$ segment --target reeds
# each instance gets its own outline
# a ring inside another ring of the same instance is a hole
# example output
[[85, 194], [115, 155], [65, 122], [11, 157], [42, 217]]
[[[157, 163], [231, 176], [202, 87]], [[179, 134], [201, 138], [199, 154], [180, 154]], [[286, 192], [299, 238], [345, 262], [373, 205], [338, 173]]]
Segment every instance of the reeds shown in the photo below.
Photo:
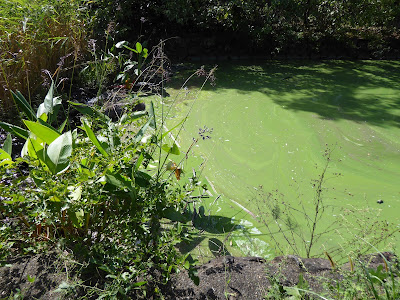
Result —
[[[13, 104], [10, 90], [18, 90], [32, 102], [41, 91], [41, 86], [48, 77], [43, 73], [46, 69], [51, 75], [60, 74], [60, 70], [68, 71], [85, 50], [86, 46], [86, 38], [90, 25], [90, 19], [83, 8], [84, 1], [80, 0], [60, 1], [52, 0], [48, 1], [42, 0], [4, 0], [0, 5], [0, 53], [0, 110], [6, 110]], [[69, 76], [66, 72], [59, 76]]]

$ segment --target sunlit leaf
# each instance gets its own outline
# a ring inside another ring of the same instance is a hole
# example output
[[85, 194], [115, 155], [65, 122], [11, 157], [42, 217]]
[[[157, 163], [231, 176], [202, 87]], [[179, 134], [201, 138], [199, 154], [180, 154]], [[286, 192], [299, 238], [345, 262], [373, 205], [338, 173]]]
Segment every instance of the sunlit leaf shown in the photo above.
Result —
[[70, 191], [69, 194], [69, 198], [74, 201], [77, 201], [81, 199], [82, 191], [82, 186], [77, 186], [79, 187], [73, 186], [69, 186], [68, 189]]
[[139, 142], [143, 137], [151, 122], [151, 119], [149, 119], [141, 128], [138, 132], [135, 137], [135, 142]]
[[117, 48], [122, 48], [125, 44], [129, 43], [126, 41], [122, 41], [118, 42], [115, 46]]
[[161, 148], [163, 148], [161, 149], [168, 153], [175, 155], [179, 155], [180, 153], [179, 147], [177, 146], [175, 142], [174, 143], [171, 148], [168, 144], [164, 144]]
[[137, 42], [136, 45], [136, 49], [137, 53], [141, 53], [143, 48], [142, 47], [141, 43]]
[[[68, 131], [60, 136], [51, 143], [47, 149], [46, 157], [50, 160], [52, 164], [48, 164], [49, 169], [51, 170], [53, 174], [57, 174], [62, 172], [66, 170], [69, 166], [69, 160], [72, 153], [72, 135], [70, 131]], [[48, 161], [46, 159], [46, 164]]]
[[56, 130], [41, 124], [40, 123], [26, 120], [23, 120], [23, 121], [29, 130], [35, 135], [42, 140], [47, 144], [51, 144], [54, 140], [60, 136], [60, 135]]
[[0, 166], [2, 166], [6, 164], [12, 164], [13, 162], [11, 157], [7, 152], [2, 149], [0, 149]]
[[45, 112], [48, 114], [52, 114], [53, 112], [53, 104], [54, 86], [54, 82], [52, 81], [51, 85], [45, 98], [43, 103], [45, 108]]
[[101, 145], [99, 141], [92, 130], [91, 129], [89, 125], [86, 121], [83, 122], [84, 128], [84, 129], [86, 133], [89, 138], [93, 143], [99, 151], [102, 154], [107, 157], [109, 155]]

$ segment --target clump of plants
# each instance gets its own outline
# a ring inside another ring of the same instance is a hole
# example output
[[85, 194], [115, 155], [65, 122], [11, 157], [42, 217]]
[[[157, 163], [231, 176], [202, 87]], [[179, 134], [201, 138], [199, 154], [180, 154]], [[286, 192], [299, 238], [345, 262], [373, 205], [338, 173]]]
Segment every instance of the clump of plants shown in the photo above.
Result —
[[61, 121], [57, 116], [62, 106], [61, 98], [57, 95], [53, 82], [44, 100], [35, 111], [26, 98], [19, 92], [12, 92], [13, 99], [23, 117], [23, 127], [0, 121], [0, 127], [26, 141], [19, 157], [13, 160], [11, 137], [8, 136], [0, 153], [0, 171], [2, 183], [0, 187], [0, 212], [3, 222], [0, 233], [1, 240], [0, 255], [2, 259], [20, 253], [34, 253], [42, 249], [49, 249], [57, 245], [72, 250], [78, 261], [84, 262], [83, 273], [96, 269], [106, 280], [90, 287], [83, 282], [73, 285], [65, 283], [62, 287], [66, 292], [78, 287], [86, 293], [97, 294], [102, 297], [115, 298], [161, 294], [163, 286], [167, 283], [171, 275], [181, 267], [190, 269], [190, 274], [195, 281], [197, 275], [186, 257], [180, 254], [175, 246], [190, 234], [184, 224], [191, 218], [184, 214], [192, 192], [201, 183], [196, 179], [190, 180], [185, 184], [177, 184], [181, 174], [184, 160], [176, 163], [167, 158], [181, 153], [175, 141], [169, 141], [168, 134], [162, 131], [164, 120], [156, 117], [152, 101], [147, 104], [147, 111], [126, 111], [115, 123], [98, 108], [70, 101], [69, 105], [81, 113], [80, 126], [71, 129], [67, 118]]
[[77, 61], [85, 56], [87, 40], [91, 29], [91, 19], [88, 13], [88, 7], [83, 0], [63, 1], [45, 1], [41, 0], [29, 1], [25, 0], [21, 1], [3, 1], [0, 5], [0, 55], [0, 107], [10, 108], [12, 104], [11, 90], [20, 90], [31, 102], [40, 101], [36, 95], [42, 93], [41, 85], [43, 81], [43, 69], [55, 74], [63, 68], [65, 72], [60, 77], [67, 77], [71, 76], [72, 67]]

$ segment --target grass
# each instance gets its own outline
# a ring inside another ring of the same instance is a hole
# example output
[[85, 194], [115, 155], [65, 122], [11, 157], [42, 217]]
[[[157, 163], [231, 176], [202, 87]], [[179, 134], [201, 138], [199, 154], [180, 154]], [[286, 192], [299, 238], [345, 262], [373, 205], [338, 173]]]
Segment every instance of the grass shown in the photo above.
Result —
[[52, 77], [72, 79], [72, 72], [74, 64], [88, 53], [87, 46], [87, 40], [91, 30], [90, 25], [91, 20], [88, 16], [88, 7], [84, 5], [85, 1], [78, 0], [68, 1], [48, 1], [38, 0], [28, 1], [4, 0], [0, 5], [0, 13], [2, 17], [0, 21], [0, 69], [1, 73], [0, 80], [0, 107], [7, 108], [12, 106], [11, 90], [20, 90], [31, 101], [38, 101], [37, 94], [43, 93], [42, 84], [49, 81], [49, 77], [44, 71], [49, 72]]

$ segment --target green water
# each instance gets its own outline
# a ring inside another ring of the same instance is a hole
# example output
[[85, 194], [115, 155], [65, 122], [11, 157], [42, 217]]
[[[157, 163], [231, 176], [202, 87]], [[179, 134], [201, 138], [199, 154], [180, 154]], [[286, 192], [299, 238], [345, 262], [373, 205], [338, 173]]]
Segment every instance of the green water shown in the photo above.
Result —
[[[214, 128], [210, 139], [201, 141], [190, 153], [193, 158], [187, 169], [204, 162], [202, 176], [210, 182], [212, 197], [199, 203], [211, 214], [230, 218], [232, 224], [239, 224], [239, 229], [230, 234], [219, 232], [219, 239], [233, 252], [238, 251], [245, 255], [257, 255], [268, 257], [278, 253], [273, 241], [270, 230], [276, 231], [270, 209], [263, 202], [271, 203], [277, 198], [280, 205], [284, 202], [298, 208], [304, 207], [312, 216], [315, 191], [312, 180], [318, 178], [326, 161], [323, 154], [326, 149], [333, 150], [323, 190], [324, 214], [320, 221], [319, 230], [325, 230], [330, 223], [337, 221], [336, 230], [321, 237], [311, 253], [315, 255], [329, 249], [338, 248], [348, 240], [362, 234], [354, 224], [365, 218], [371, 218], [357, 227], [365, 229], [375, 222], [388, 222], [397, 227], [400, 221], [400, 61], [329, 62], [300, 62], [223, 63], [218, 68], [216, 86], [207, 84], [195, 100], [200, 80], [188, 84], [188, 89], [177, 97], [178, 103], [167, 126], [172, 127], [191, 109], [190, 116], [178, 138], [182, 151], [188, 148], [200, 127]], [[396, 233], [392, 238], [379, 244], [379, 250], [386, 250], [392, 246], [400, 246]], [[170, 104], [177, 93], [177, 87], [167, 89], [171, 96], [167, 100]], [[297, 223], [305, 230], [305, 218], [297, 216]], [[370, 232], [369, 241], [377, 239], [380, 233]], [[275, 237], [284, 245], [283, 237], [277, 232]], [[272, 192], [272, 198], [258, 196]], [[377, 223], [371, 228], [381, 228], [383, 223]], [[271, 226], [269, 230], [265, 223], [260, 222], [260, 217]], [[352, 249], [344, 246], [343, 255]], [[284, 247], [286, 252], [291, 252], [290, 247]], [[181, 72], [180, 76], [185, 77], [188, 73]], [[345, 213], [357, 209], [357, 213]], [[221, 194], [220, 198], [215, 201], [216, 196]]]

